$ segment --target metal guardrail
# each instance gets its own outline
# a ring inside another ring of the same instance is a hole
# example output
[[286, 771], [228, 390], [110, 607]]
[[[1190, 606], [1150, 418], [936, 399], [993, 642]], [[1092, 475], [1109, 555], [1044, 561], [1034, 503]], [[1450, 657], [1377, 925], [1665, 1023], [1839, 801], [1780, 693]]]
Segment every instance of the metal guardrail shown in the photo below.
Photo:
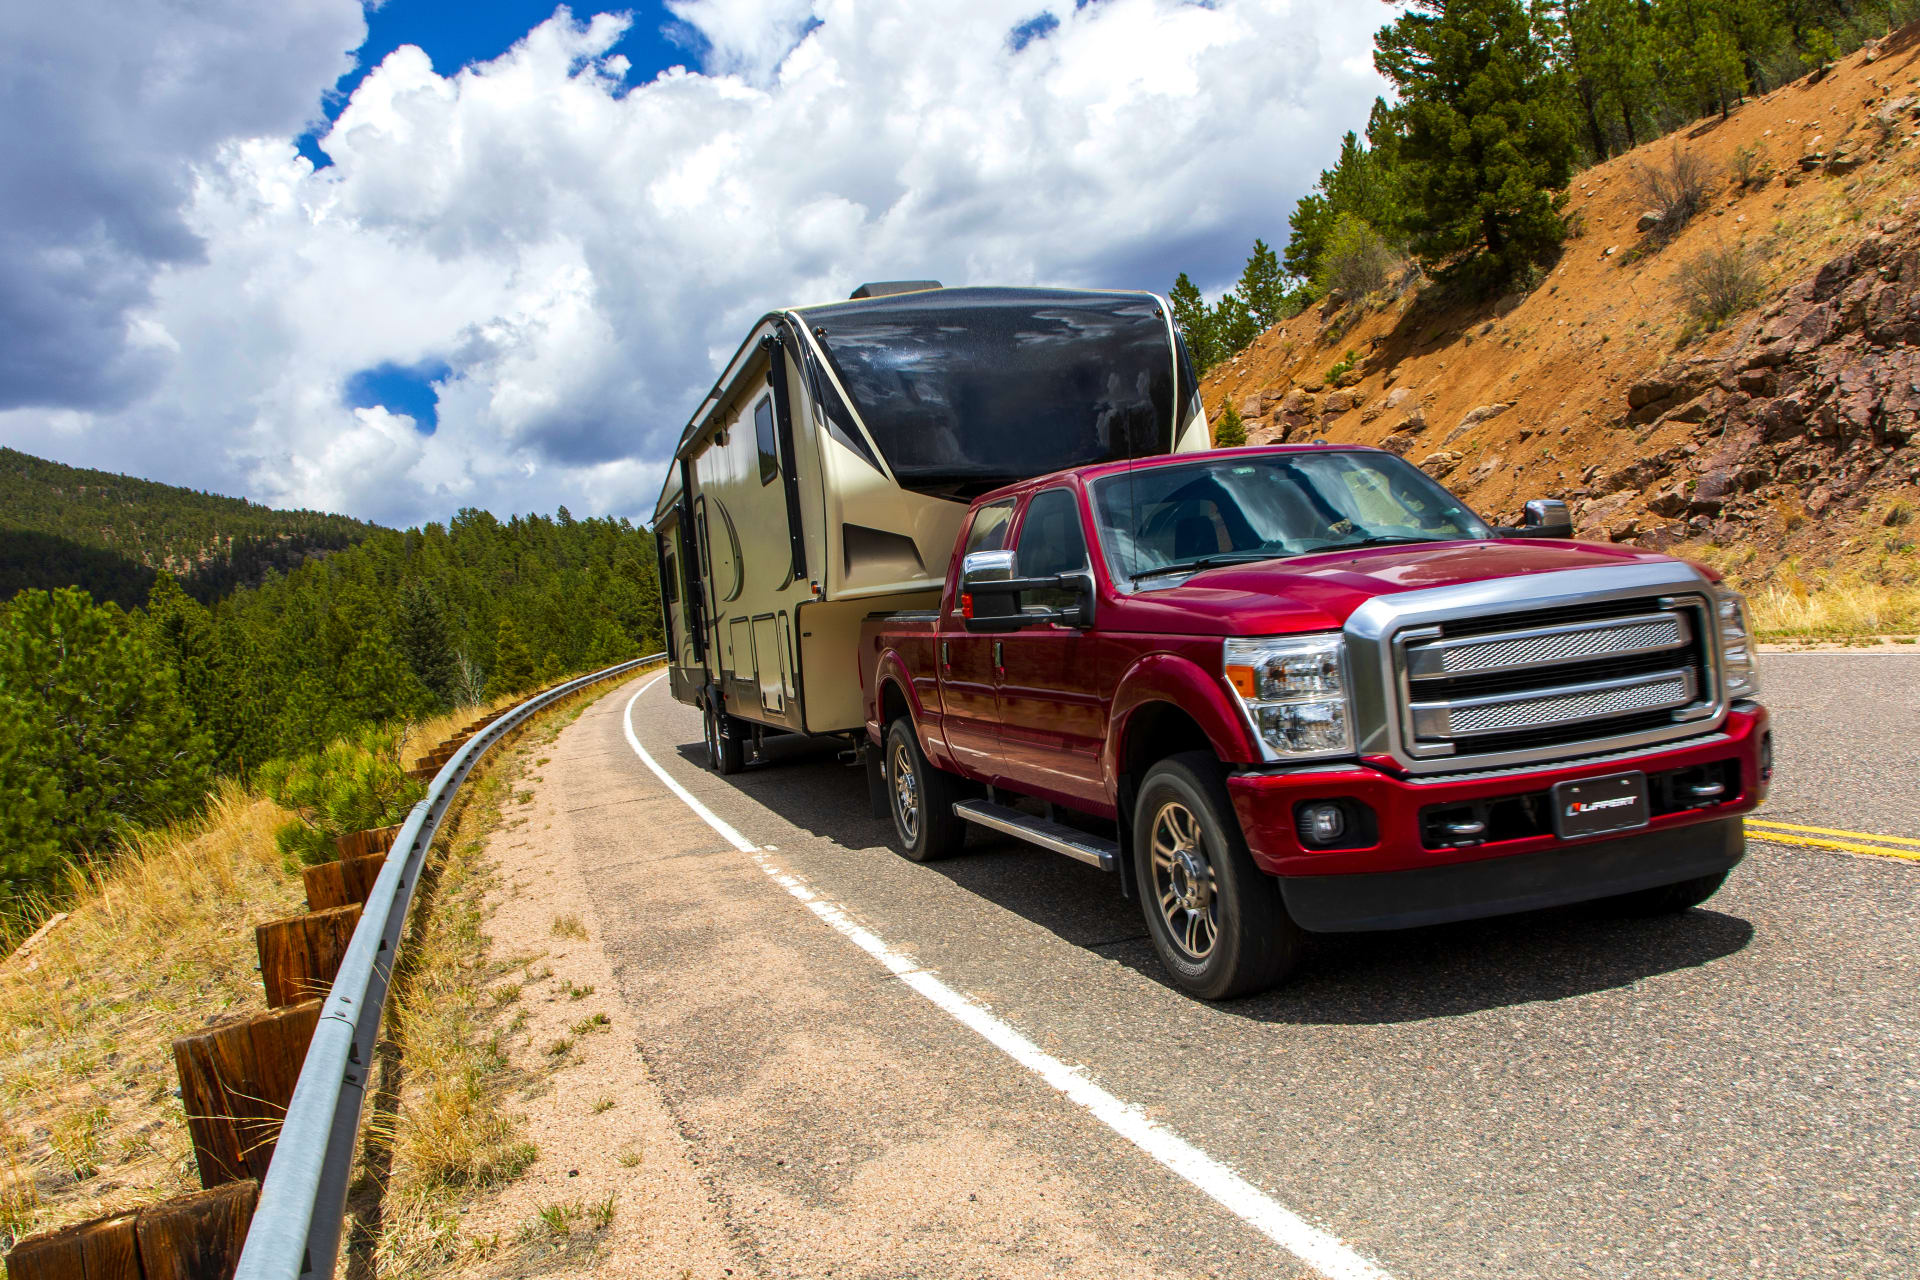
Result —
[[425, 797], [409, 813], [378, 876], [325, 1002], [285, 1117], [236, 1272], [236, 1280], [294, 1280], [335, 1275], [358, 1125], [372, 1069], [382, 1012], [409, 909], [426, 856], [455, 793], [484, 752], [540, 710], [591, 685], [666, 658], [663, 652], [623, 663], [561, 685], [528, 699], [472, 736], [436, 774]]

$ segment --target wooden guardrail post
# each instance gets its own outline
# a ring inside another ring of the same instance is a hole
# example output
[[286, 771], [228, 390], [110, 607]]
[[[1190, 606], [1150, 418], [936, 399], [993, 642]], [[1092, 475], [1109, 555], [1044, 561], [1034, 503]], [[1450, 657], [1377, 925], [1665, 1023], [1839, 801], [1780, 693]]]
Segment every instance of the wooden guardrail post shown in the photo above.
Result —
[[143, 1280], [230, 1280], [236, 1268], [258, 1200], [259, 1183], [251, 1179], [172, 1199], [148, 1207], [138, 1212], [136, 1225]]
[[251, 1177], [264, 1178], [282, 1121], [322, 1007], [321, 1000], [312, 1000], [173, 1041], [173, 1051], [181, 1086], [181, 1094], [203, 1187], [209, 1188]]
[[302, 873], [308, 909], [315, 912], [365, 902], [386, 860], [385, 853], [345, 859], [302, 867]]
[[21, 1240], [7, 1255], [6, 1262], [8, 1280], [141, 1280], [135, 1214], [126, 1213], [93, 1220], [57, 1231]]
[[347, 859], [385, 853], [390, 850], [400, 829], [400, 824], [345, 834], [336, 838], [335, 845], [340, 858]]
[[231, 1280], [258, 1200], [258, 1182], [249, 1180], [162, 1201], [132, 1212], [117, 1214], [20, 1240], [5, 1259], [8, 1280]]
[[264, 990], [269, 1007], [278, 1008], [323, 996], [331, 985], [361, 915], [361, 906], [351, 904], [256, 925], [256, 941]]

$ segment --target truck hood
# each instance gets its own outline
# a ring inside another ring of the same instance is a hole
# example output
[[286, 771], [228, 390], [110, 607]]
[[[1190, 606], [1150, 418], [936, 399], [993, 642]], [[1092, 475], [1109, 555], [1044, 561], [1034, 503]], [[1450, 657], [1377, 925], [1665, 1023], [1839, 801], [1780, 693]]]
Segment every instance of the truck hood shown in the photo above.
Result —
[[1671, 562], [1671, 557], [1627, 546], [1530, 539], [1403, 545], [1299, 557], [1205, 570], [1173, 587], [1140, 591], [1117, 606], [1127, 617], [1113, 621], [1124, 628], [1179, 634], [1251, 635], [1338, 629], [1356, 609], [1376, 597], [1496, 579], [1623, 564]]

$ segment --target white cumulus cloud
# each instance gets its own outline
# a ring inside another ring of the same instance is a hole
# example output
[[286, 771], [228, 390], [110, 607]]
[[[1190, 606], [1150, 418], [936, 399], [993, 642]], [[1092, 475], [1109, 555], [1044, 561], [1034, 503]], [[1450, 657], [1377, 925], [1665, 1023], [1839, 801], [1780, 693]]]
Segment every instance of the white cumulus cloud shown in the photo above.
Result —
[[[256, 108], [218, 125], [210, 116], [151, 142], [151, 214], [173, 238], [104, 272], [82, 318], [114, 338], [94, 393], [57, 395], [0, 371], [0, 439], [56, 456], [293, 505], [328, 507], [395, 523], [444, 518], [460, 506], [649, 515], [664, 462], [687, 416], [752, 321], [771, 307], [840, 297], [864, 279], [935, 277], [948, 282], [1166, 287], [1177, 269], [1223, 285], [1255, 235], [1284, 239], [1286, 213], [1379, 90], [1367, 56], [1375, 6], [1337, 0], [676, 0], [669, 6], [700, 63], [633, 84], [613, 49], [630, 19], [558, 12], [497, 60], [455, 72], [402, 47], [367, 75], [320, 144], [333, 163], [315, 172], [291, 139], [341, 65], [317, 53], [346, 39], [317, 18], [288, 28], [261, 57], [274, 87], [234, 86]], [[443, 368], [433, 433], [396, 408], [351, 408], [344, 390], [354, 374], [381, 366]], [[56, 269], [6, 249], [0, 268], [51, 289]], [[1019, 26], [1045, 33], [1015, 49]]]

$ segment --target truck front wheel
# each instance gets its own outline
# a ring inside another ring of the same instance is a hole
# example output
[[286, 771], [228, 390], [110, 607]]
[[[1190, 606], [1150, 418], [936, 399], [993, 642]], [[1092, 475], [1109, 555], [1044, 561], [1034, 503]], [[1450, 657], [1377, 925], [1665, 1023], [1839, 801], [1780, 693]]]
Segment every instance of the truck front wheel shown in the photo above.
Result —
[[890, 723], [884, 745], [885, 797], [901, 852], [911, 861], [926, 862], [946, 858], [960, 851], [966, 836], [966, 822], [953, 814], [954, 802], [963, 798], [961, 780], [931, 766], [922, 752], [911, 720], [903, 715]]
[[1292, 970], [1303, 936], [1286, 912], [1276, 884], [1252, 862], [1216, 763], [1209, 753], [1189, 751], [1152, 765], [1141, 785], [1135, 809], [1133, 865], [1143, 911], [1155, 948], [1177, 985], [1190, 994], [1212, 1001], [1248, 994], [1273, 986]]

